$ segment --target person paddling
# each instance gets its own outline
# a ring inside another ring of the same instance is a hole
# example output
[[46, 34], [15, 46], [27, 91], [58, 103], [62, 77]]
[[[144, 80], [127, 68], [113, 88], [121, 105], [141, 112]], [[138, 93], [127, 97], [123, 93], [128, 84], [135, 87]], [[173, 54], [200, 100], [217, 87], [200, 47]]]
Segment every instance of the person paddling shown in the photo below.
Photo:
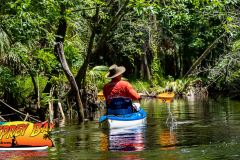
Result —
[[[130, 83], [126, 81], [121, 81], [121, 74], [125, 72], [126, 71], [125, 67], [121, 66], [118, 67], [116, 64], [113, 64], [113, 65], [109, 67], [109, 72], [104, 76], [107, 78], [113, 79], [112, 80], [112, 81], [104, 85], [103, 90], [103, 94], [106, 100], [111, 99], [115, 97], [128, 97], [132, 99], [133, 100], [139, 100], [143, 94], [135, 92]], [[133, 105], [134, 109], [138, 111], [140, 108], [140, 104], [138, 103], [133, 103]]]

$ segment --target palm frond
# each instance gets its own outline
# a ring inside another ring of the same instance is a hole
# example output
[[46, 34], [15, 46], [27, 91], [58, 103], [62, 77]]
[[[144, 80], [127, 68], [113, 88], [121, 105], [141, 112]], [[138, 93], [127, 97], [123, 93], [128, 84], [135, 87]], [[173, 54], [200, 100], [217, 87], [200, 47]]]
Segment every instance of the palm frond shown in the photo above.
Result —
[[97, 66], [95, 67], [91, 70], [98, 71], [108, 71], [109, 67], [107, 66]]
[[7, 34], [1, 27], [0, 30], [0, 57], [1, 57], [6, 53], [9, 48], [10, 50], [11, 42], [10, 44], [10, 39]]

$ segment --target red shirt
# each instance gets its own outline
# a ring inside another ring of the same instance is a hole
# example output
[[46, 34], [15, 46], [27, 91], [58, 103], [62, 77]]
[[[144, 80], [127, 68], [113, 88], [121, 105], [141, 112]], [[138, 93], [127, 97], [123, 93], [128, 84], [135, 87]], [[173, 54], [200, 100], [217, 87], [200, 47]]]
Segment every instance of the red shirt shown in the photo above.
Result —
[[103, 87], [103, 93], [106, 100], [116, 97], [128, 97], [132, 99], [132, 100], [136, 100], [140, 99], [140, 94], [139, 94], [136, 92], [135, 92], [130, 83], [126, 81], [122, 81], [117, 79], [112, 79], [112, 81], [107, 84]]

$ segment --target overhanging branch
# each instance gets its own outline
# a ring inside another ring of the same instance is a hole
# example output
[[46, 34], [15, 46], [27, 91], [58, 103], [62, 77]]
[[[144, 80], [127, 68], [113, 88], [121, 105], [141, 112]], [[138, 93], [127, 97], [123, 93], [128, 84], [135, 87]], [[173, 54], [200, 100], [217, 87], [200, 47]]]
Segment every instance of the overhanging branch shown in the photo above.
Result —
[[70, 11], [73, 12], [77, 12], [86, 10], [90, 10], [94, 9], [99, 8], [107, 7], [113, 3], [113, 0], [110, 0], [108, 4], [96, 7], [84, 8]]
[[196, 61], [185, 75], [183, 78], [183, 79], [187, 79], [191, 73], [195, 70], [198, 65], [200, 65], [200, 64], [202, 61], [212, 50], [219, 42], [218, 41], [225, 36], [226, 32], [224, 32], [221, 36], [216, 39], [204, 52]]

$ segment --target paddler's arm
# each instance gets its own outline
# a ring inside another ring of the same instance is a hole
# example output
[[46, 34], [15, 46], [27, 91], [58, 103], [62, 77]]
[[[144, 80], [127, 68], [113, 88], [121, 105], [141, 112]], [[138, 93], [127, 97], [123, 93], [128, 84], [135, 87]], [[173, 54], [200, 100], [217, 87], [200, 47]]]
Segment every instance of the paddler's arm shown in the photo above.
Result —
[[130, 98], [134, 100], [139, 100], [140, 99], [142, 94], [135, 92], [135, 91], [129, 82], [127, 84], [127, 93]]

